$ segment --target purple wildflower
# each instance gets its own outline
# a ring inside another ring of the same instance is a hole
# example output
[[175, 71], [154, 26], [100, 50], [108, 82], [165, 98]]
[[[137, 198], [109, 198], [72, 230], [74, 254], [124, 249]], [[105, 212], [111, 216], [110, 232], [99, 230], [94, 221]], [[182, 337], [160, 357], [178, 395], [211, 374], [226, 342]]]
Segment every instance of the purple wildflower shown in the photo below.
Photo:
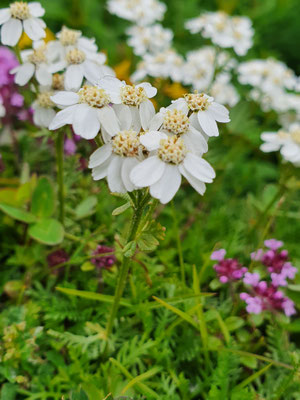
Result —
[[232, 281], [236, 281], [242, 278], [247, 271], [247, 268], [243, 267], [236, 259], [224, 259], [226, 252], [224, 249], [212, 252], [211, 259], [219, 261], [217, 265], [216, 263], [213, 267], [217, 273], [218, 276], [221, 283], [226, 283]]
[[[99, 245], [98, 245], [96, 250], [92, 254], [96, 256], [90, 260], [96, 267], [101, 269], [104, 268], [108, 269], [111, 268], [116, 261], [116, 258], [114, 254], [114, 249], [110, 247]], [[111, 253], [113, 254], [104, 255], [100, 255], [106, 253]]]

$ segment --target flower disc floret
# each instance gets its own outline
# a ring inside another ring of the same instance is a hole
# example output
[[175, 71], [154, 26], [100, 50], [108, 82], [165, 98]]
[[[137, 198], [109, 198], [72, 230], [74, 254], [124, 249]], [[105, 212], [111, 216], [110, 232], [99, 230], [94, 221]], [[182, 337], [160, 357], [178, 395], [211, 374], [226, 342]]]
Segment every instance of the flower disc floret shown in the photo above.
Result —
[[78, 93], [80, 98], [79, 101], [81, 103], [85, 103], [92, 107], [99, 108], [106, 106], [110, 103], [110, 99], [109, 96], [104, 89], [102, 89], [96, 86], [91, 86], [85, 85]]
[[136, 132], [132, 130], [123, 130], [113, 137], [112, 141], [112, 145], [113, 151], [116, 154], [120, 156], [127, 157], [134, 157], [138, 156], [140, 144], [139, 138], [137, 132]]
[[182, 134], [188, 131], [189, 127], [189, 120], [187, 116], [181, 111], [176, 109], [172, 110], [168, 110], [165, 114], [164, 116], [163, 129], [164, 129], [175, 134]]
[[63, 91], [64, 89], [64, 80], [65, 78], [64, 74], [60, 74], [56, 73], [52, 75], [52, 88], [55, 90]]
[[46, 47], [47, 46], [43, 45], [33, 50], [33, 53], [28, 56], [28, 61], [36, 65], [38, 65], [46, 62], [47, 61], [46, 52]]
[[187, 153], [187, 149], [185, 145], [183, 140], [179, 137], [175, 136], [171, 136], [160, 141], [160, 146], [157, 153], [159, 158], [163, 161], [167, 163], [178, 165], [179, 164], [183, 161]]
[[30, 11], [29, 7], [27, 3], [22, 1], [18, 1], [16, 2], [15, 2], [10, 5], [10, 9], [11, 15], [12, 17], [20, 20], [24, 20], [30, 18]]
[[53, 95], [53, 92], [43, 92], [37, 95], [37, 101], [40, 107], [45, 108], [51, 108], [55, 106], [55, 105], [52, 101], [50, 97]]
[[125, 85], [125, 86], [121, 88], [121, 99], [123, 103], [124, 104], [132, 106], [136, 106], [140, 105], [143, 101], [147, 100], [147, 96], [145, 91], [143, 87], [136, 87], [132, 85]]
[[69, 29], [65, 27], [63, 27], [61, 32], [59, 38], [60, 41], [63, 46], [72, 46], [76, 44], [81, 34], [80, 32], [72, 29]]
[[66, 55], [66, 59], [69, 64], [80, 64], [84, 62], [86, 58], [86, 56], [84, 52], [76, 48], [69, 50], [67, 54]]
[[185, 94], [185, 96], [184, 97], [190, 110], [193, 111], [204, 111], [208, 108], [209, 104], [209, 100], [208, 99], [205, 95], [204, 93], [188, 93], [190, 94]]

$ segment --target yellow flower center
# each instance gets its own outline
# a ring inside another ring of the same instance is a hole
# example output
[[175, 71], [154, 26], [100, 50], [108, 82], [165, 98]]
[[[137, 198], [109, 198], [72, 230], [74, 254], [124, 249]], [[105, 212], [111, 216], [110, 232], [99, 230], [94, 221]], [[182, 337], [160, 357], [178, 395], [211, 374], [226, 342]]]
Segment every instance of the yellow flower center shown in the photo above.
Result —
[[168, 110], [164, 116], [163, 128], [175, 134], [182, 134], [186, 132], [189, 128], [189, 120], [187, 116], [181, 111], [176, 109], [172, 110]]
[[85, 53], [82, 51], [76, 48], [69, 50], [67, 54], [66, 55], [66, 59], [69, 64], [80, 64], [84, 62], [86, 58]]
[[300, 144], [300, 129], [296, 129], [295, 131], [292, 131], [291, 136], [294, 142], [297, 142], [295, 143]]
[[60, 74], [56, 73], [52, 75], [52, 88], [55, 90], [64, 90], [64, 74]]
[[46, 52], [46, 45], [44, 44], [42, 45], [36, 49], [33, 50], [33, 53], [28, 56], [28, 61], [36, 65], [43, 63], [47, 61]]
[[137, 132], [136, 132], [132, 130], [124, 130], [120, 132], [112, 139], [112, 144], [113, 152], [118, 155], [126, 157], [135, 157], [138, 155], [139, 151], [140, 143], [139, 138]]
[[145, 91], [143, 87], [136, 87], [131, 85], [127, 85], [121, 88], [121, 99], [123, 103], [124, 104], [133, 106], [137, 106], [147, 99], [147, 96]]
[[14, 18], [18, 19], [23, 20], [30, 18], [30, 11], [29, 7], [27, 3], [22, 1], [18, 1], [11, 4], [10, 7], [11, 16]]
[[109, 96], [104, 89], [99, 88], [96, 86], [91, 86], [85, 85], [78, 93], [80, 98], [79, 101], [81, 103], [85, 103], [92, 107], [99, 108], [106, 106], [110, 103], [110, 99]]
[[190, 94], [185, 94], [184, 97], [190, 110], [193, 111], [205, 111], [209, 105], [210, 104], [207, 98], [204, 94], [205, 93], [188, 93]]
[[167, 163], [169, 163], [177, 165], [181, 163], [184, 159], [187, 153], [187, 149], [185, 145], [184, 146], [184, 142], [180, 137], [176, 136], [172, 136], [165, 139], [161, 139], [160, 144], [160, 146], [158, 150], [158, 157], [163, 161]]
[[60, 41], [63, 46], [71, 46], [76, 44], [81, 34], [80, 31], [75, 30], [66, 28], [67, 27], [63, 27], [61, 31], [59, 39]]
[[37, 101], [40, 107], [47, 108], [51, 108], [55, 106], [55, 105], [50, 98], [53, 94], [53, 92], [42, 92], [44, 93], [39, 93], [37, 97]]

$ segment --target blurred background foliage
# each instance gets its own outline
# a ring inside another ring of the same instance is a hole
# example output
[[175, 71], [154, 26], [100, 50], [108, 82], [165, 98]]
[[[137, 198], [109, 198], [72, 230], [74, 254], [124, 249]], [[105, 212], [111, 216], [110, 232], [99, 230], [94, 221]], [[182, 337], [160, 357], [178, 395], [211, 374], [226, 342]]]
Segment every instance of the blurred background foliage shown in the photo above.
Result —
[[[197, 49], [204, 43], [200, 36], [189, 34], [184, 28], [184, 23], [186, 19], [198, 16], [202, 11], [219, 9], [235, 15], [247, 15], [252, 19], [256, 33], [254, 47], [247, 53], [247, 58], [264, 58], [268, 56], [273, 56], [282, 60], [299, 75], [300, 73], [300, 54], [299, 50], [300, 26], [298, 19], [300, 14], [300, 0], [186, 0], [165, 0], [167, 10], [163, 24], [176, 32], [174, 43], [178, 51], [184, 53], [189, 50]], [[131, 50], [124, 44], [126, 39], [124, 31], [130, 23], [108, 13], [105, 0], [40, 0], [46, 11], [45, 21], [52, 31], [57, 32], [63, 24], [82, 30], [88, 36], [94, 36], [100, 48], [107, 52], [110, 65], [115, 65], [121, 62], [125, 57], [129, 57]], [[9, 3], [5, 0], [0, 0], [0, 6], [5, 7]]]

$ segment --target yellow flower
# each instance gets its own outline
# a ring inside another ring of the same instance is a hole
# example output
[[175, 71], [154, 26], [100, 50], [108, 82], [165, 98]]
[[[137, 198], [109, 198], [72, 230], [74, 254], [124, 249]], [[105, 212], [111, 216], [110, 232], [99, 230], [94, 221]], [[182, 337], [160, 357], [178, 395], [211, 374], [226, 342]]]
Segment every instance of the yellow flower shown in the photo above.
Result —
[[180, 97], [181, 97], [188, 92], [180, 83], [176, 82], [175, 82], [171, 84], [167, 84], [163, 87], [163, 91], [164, 93], [165, 94], [172, 99], [176, 99]]

